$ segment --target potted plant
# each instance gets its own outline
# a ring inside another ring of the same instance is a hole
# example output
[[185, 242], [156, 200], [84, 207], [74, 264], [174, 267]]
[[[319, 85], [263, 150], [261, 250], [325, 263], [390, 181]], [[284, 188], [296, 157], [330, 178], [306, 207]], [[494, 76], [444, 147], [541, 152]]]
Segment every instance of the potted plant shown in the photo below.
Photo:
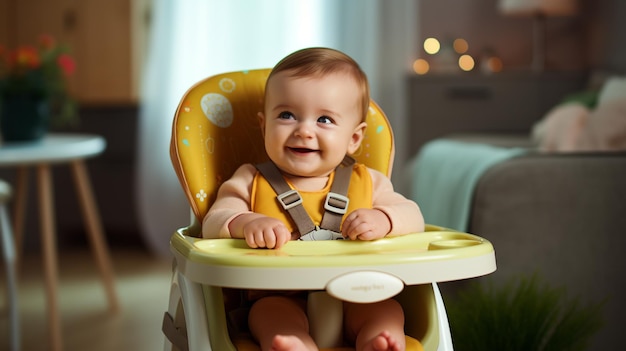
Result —
[[10, 49], [0, 46], [0, 131], [4, 141], [16, 141], [35, 140], [44, 136], [48, 129], [49, 124], [59, 125], [75, 122], [77, 115], [77, 108], [67, 89], [67, 78], [75, 72], [75, 62], [65, 46], [58, 44], [54, 37], [47, 35], [41, 35], [36, 46], [28, 45], [19, 46], [15, 49]]
[[530, 277], [517, 277], [507, 283], [497, 287], [489, 283], [472, 282], [454, 298], [448, 299], [447, 307], [450, 327], [455, 350], [463, 351], [488, 350], [511, 351], [532, 350], [537, 351], [586, 350], [589, 340], [602, 326], [602, 309], [604, 302], [583, 304], [576, 298], [569, 298], [564, 288], [554, 288], [541, 282], [536, 274]]

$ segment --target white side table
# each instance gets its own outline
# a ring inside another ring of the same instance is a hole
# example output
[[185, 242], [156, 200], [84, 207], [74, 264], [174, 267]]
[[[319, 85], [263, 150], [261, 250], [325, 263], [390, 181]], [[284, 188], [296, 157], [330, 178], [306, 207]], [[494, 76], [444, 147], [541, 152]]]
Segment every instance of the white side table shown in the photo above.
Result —
[[84, 160], [102, 153], [107, 145], [104, 138], [95, 135], [77, 134], [49, 134], [41, 140], [34, 142], [19, 142], [3, 143], [0, 147], [0, 167], [14, 167], [18, 169], [18, 173], [15, 196], [14, 232], [16, 237], [16, 246], [20, 248], [24, 221], [28, 179], [28, 167], [36, 168], [37, 176], [41, 234], [42, 238], [43, 264], [45, 275], [46, 294], [51, 350], [62, 350], [62, 337], [60, 317], [57, 302], [58, 262], [56, 244], [56, 226], [54, 216], [54, 207], [51, 168], [51, 164], [67, 164], [71, 167], [86, 227], [98, 267], [102, 276], [110, 311], [114, 313], [120, 309], [114, 285], [114, 277], [108, 248], [105, 241], [101, 221], [94, 197]]

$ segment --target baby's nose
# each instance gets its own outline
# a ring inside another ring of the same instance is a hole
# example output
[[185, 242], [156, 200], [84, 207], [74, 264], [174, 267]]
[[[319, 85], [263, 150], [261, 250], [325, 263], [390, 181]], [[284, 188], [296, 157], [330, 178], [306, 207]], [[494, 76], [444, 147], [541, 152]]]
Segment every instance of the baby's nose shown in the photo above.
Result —
[[294, 135], [302, 137], [309, 137], [313, 135], [312, 129], [309, 123], [303, 122], [302, 123], [298, 123], [297, 127], [294, 133]]

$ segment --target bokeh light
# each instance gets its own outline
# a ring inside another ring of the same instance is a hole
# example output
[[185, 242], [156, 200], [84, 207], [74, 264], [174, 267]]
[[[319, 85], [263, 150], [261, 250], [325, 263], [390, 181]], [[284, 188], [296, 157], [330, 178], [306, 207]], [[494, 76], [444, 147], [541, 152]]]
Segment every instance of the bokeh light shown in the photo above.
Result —
[[459, 67], [464, 71], [470, 71], [474, 68], [475, 64], [474, 59], [469, 55], [465, 54], [460, 57], [458, 61]]
[[489, 57], [487, 60], [487, 65], [486, 63], [487, 69], [491, 72], [501, 72], [503, 68], [503, 64], [501, 59], [497, 57]]
[[469, 48], [468, 42], [464, 39], [460, 38], [456, 39], [455, 39], [453, 43], [453, 47], [456, 53], [461, 54], [462, 54], [466, 53]]
[[430, 70], [430, 66], [428, 62], [424, 59], [418, 59], [414, 61], [413, 65], [413, 69], [417, 74], [421, 75], [425, 74]]
[[423, 46], [425, 51], [429, 54], [434, 54], [438, 53], [440, 49], [440, 45], [439, 41], [435, 38], [430, 37], [432, 38], [429, 38], [425, 39]]

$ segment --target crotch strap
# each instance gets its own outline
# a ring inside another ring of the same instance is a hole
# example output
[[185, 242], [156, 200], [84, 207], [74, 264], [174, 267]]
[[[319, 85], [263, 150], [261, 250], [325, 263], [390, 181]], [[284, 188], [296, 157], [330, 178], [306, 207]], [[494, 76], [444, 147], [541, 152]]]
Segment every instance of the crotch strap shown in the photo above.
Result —
[[343, 216], [347, 211], [349, 202], [347, 195], [353, 167], [355, 160], [347, 155], [340, 165], [336, 168], [334, 180], [331, 186], [330, 192], [327, 194], [324, 205], [325, 210], [319, 229], [313, 222], [302, 204], [302, 198], [297, 190], [291, 189], [274, 163], [270, 161], [260, 164], [255, 165], [258, 170], [266, 179], [273, 189], [278, 194], [277, 199], [283, 208], [290, 216], [294, 222], [301, 237], [320, 229], [340, 233], [341, 224]]

